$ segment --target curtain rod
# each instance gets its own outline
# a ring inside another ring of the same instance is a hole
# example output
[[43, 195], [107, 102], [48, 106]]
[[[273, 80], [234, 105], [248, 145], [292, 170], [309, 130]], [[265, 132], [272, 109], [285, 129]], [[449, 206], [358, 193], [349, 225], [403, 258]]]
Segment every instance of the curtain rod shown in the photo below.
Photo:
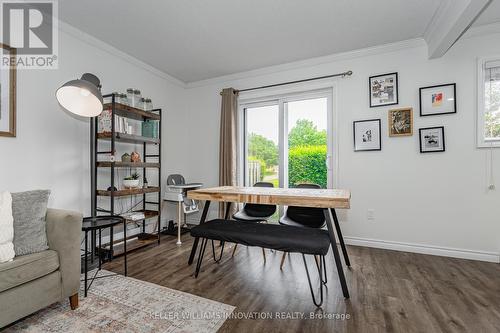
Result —
[[[316, 77], [305, 79], [281, 83], [268, 85], [249, 88], [238, 90], [234, 89], [234, 93], [236, 93], [255, 90], [268, 88], [292, 84], [305, 82], [322, 79], [336, 77], [341, 77], [343, 78], [347, 76], [350, 76], [354, 73], [350, 70], [345, 72], [334, 74], [324, 76]], [[220, 94], [222, 95], [222, 91]]]

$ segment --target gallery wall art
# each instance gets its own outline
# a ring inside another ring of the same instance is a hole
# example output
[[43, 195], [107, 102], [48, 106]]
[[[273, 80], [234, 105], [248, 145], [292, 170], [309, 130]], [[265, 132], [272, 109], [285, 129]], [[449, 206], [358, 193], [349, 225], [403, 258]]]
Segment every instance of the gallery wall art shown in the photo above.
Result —
[[[9, 66], [3, 65], [0, 68], [0, 136], [7, 137], [16, 137], [16, 67], [13, 65]], [[2, 57], [16, 57], [16, 50], [0, 42], [0, 48], [2, 53]]]
[[377, 107], [381, 106], [394, 105], [399, 103], [398, 88], [398, 73], [391, 73], [369, 77], [370, 107]]

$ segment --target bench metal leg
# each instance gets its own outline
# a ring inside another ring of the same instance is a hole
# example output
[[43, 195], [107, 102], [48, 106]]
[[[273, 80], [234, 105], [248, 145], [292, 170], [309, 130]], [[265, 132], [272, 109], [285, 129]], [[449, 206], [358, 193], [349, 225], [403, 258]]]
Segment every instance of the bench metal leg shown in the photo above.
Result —
[[[324, 214], [330, 238], [330, 240], [335, 261], [339, 278], [341, 285], [344, 297], [349, 299], [349, 293], [344, 273], [340, 256], [337, 246], [336, 241], [335, 235], [332, 223], [332, 215], [330, 215], [330, 209], [324, 209]], [[334, 212], [333, 208], [331, 212]]]
[[224, 249], [225, 243], [226, 242], [222, 242], [221, 247], [221, 249], [220, 254], [218, 260], [216, 257], [214, 241], [212, 239], [211, 242], [212, 246], [213, 260], [217, 263], [219, 263], [221, 261]]
[[347, 251], [342, 234], [339, 223], [336, 213], [334, 209], [331, 209], [331, 211], [333, 218], [334, 223], [341, 247], [346, 265], [349, 267], [351, 266]]
[[319, 265], [320, 287], [320, 302], [318, 303], [316, 299], [311, 280], [309, 272], [307, 265], [306, 259], [304, 254], [302, 254], [303, 261], [307, 276], [310, 290], [313, 301], [313, 302], [317, 307], [321, 307], [321, 306], [323, 302], [323, 278], [322, 280], [323, 272], [323, 262], [321, 259]]
[[[198, 238], [195, 238], [190, 255], [188, 262], [188, 265], [191, 265], [193, 263], [197, 248], [199, 240]], [[200, 224], [204, 223], [206, 219], [210, 205], [210, 201], [206, 201], [204, 207], [201, 218], [200, 219]]]
[[209, 239], [203, 239], [202, 241], [202, 245], [201, 245], [198, 257], [195, 273], [195, 277], [196, 279], [198, 275], [201, 268], [201, 263], [202, 265], [203, 258], [208, 240]]
[[[327, 282], [327, 278], [326, 261], [325, 256], [320, 256], [320, 259], [317, 258], [317, 256], [315, 256], [315, 262], [321, 277], [321, 282], [326, 286]], [[320, 263], [322, 263], [323, 267], [322, 272], [323, 270], [323, 274], [321, 274]]]

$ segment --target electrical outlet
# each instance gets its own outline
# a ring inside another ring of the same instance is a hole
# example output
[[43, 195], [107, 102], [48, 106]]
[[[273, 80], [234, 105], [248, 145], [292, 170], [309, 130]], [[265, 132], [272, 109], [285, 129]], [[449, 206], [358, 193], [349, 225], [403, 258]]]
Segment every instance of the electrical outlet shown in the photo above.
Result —
[[490, 184], [488, 187], [489, 190], [495, 190], [496, 189], [494, 184]]
[[368, 209], [367, 212], [367, 219], [372, 221], [375, 220], [375, 210], [373, 209]]

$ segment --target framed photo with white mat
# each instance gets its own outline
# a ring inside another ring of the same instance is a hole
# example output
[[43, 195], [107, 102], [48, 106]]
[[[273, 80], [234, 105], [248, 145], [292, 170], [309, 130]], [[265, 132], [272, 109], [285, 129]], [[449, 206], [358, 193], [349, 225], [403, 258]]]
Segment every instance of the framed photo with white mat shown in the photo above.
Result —
[[441, 127], [419, 128], [420, 152], [422, 153], [441, 152], [445, 152], [445, 147], [444, 126], [439, 126]]
[[420, 116], [427, 116], [449, 114], [457, 113], [456, 90], [456, 86], [455, 82], [450, 84], [436, 85], [435, 86], [423, 87], [419, 89], [420, 105]]
[[5, 61], [9, 59], [16, 59], [16, 50], [4, 44], [0, 43], [0, 47], [2, 59], [2, 64], [0, 68], [0, 137], [16, 137], [16, 70], [15, 61], [8, 62], [6, 66]]
[[355, 121], [353, 122], [354, 142], [354, 151], [381, 151], [381, 119], [371, 119], [367, 120]]

